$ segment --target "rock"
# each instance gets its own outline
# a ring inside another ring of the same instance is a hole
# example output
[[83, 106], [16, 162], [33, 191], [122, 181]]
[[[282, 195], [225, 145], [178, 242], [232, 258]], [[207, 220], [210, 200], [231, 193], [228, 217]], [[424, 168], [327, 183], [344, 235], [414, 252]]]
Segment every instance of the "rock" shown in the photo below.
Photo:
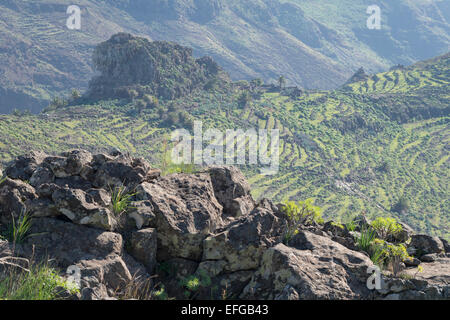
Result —
[[81, 282], [81, 288], [90, 288], [93, 292], [92, 296], [86, 299], [86, 293], [82, 294], [85, 299], [93, 300], [94, 299], [103, 299], [108, 298], [108, 296], [118, 295], [127, 285], [131, 281], [132, 277], [127, 267], [121, 257], [117, 256], [101, 260], [92, 259], [79, 261], [76, 265], [80, 270]]
[[37, 198], [34, 188], [28, 184], [20, 180], [14, 180], [7, 178], [0, 186], [0, 221], [6, 224], [10, 222], [12, 218], [11, 215], [13, 215], [15, 220], [22, 214], [26, 213], [29, 202]]
[[302, 300], [307, 299], [366, 299], [370, 293], [366, 285], [368, 268], [372, 263], [369, 258], [358, 252], [352, 251], [336, 243], [325, 237], [315, 235], [306, 231], [300, 233], [300, 237], [304, 239], [303, 244], [305, 246], [302, 250], [279, 244], [269, 249], [264, 253], [260, 269], [254, 275], [251, 281], [246, 287], [240, 297], [244, 299], [270, 299], [287, 297], [286, 291], [291, 293], [290, 297], [294, 297]]
[[342, 237], [349, 237], [350, 235], [347, 229], [341, 224], [337, 223], [333, 221], [327, 221], [323, 226], [323, 231], [328, 232], [330, 232], [333, 236]]
[[151, 201], [136, 201], [131, 203], [131, 208], [128, 212], [127, 217], [135, 224], [137, 229], [140, 229], [144, 227], [148, 227], [156, 217], [153, 208]]
[[65, 178], [78, 175], [82, 172], [83, 168], [87, 166], [91, 162], [93, 158], [91, 153], [87, 151], [83, 150], [73, 150], [62, 154], [58, 156], [47, 157], [44, 161], [44, 165], [48, 166], [54, 173], [55, 177], [60, 178]]
[[365, 215], [361, 214], [353, 218], [353, 222], [355, 222], [356, 226], [355, 231], [360, 232], [361, 232], [362, 229], [370, 225], [370, 221]]
[[419, 266], [421, 262], [420, 260], [414, 257], [410, 258], [412, 259], [406, 259], [404, 263], [405, 263], [406, 266]]
[[148, 228], [133, 232], [131, 236], [130, 247], [129, 253], [139, 262], [143, 263], [149, 273], [152, 274], [155, 268], [157, 261], [156, 262], [157, 242], [157, 234], [156, 229]]
[[40, 185], [47, 183], [51, 183], [54, 181], [55, 177], [54, 173], [48, 168], [44, 167], [38, 167], [34, 172], [31, 177], [30, 179], [30, 183], [33, 187], [37, 187]]
[[222, 260], [226, 262], [223, 267], [223, 271], [230, 272], [255, 269], [259, 267], [261, 258], [265, 251], [269, 248], [281, 242], [286, 226], [286, 222], [282, 213], [273, 205], [269, 201], [264, 200], [249, 214], [231, 223], [223, 230], [206, 238], [203, 244], [204, 249], [203, 254], [203, 261], [208, 260]]
[[247, 214], [255, 207], [255, 203], [250, 193], [250, 187], [241, 171], [231, 165], [230, 167], [224, 166], [212, 166], [207, 169], [211, 177], [211, 181], [213, 186], [215, 195], [218, 201], [223, 207], [225, 215], [236, 217]]
[[443, 244], [445, 253], [450, 253], [450, 245], [448, 241], [442, 238], [439, 238]]
[[402, 231], [396, 234], [390, 239], [388, 239], [389, 241], [394, 242], [405, 242], [414, 234], [414, 230], [408, 225], [402, 222], [399, 222], [399, 223], [402, 227]]
[[133, 190], [136, 186], [145, 181], [150, 181], [159, 177], [160, 175], [160, 170], [155, 169], [151, 169], [150, 165], [145, 160], [132, 158], [126, 155], [119, 155], [111, 160], [106, 156], [96, 156], [94, 159], [95, 162], [100, 162], [104, 161], [98, 168], [93, 183], [96, 188], [104, 188], [108, 190], [111, 188], [120, 187], [124, 185]]
[[437, 260], [438, 256], [436, 253], [432, 253], [434, 254], [427, 254], [423, 255], [420, 257], [420, 261], [425, 262], [433, 262]]
[[9, 165], [5, 170], [4, 174], [12, 179], [29, 180], [38, 166], [39, 166], [48, 155], [42, 152], [35, 151], [31, 151], [28, 155], [20, 156], [11, 163]]
[[110, 256], [121, 256], [123, 252], [123, 242], [122, 237], [119, 233], [108, 232], [93, 228], [89, 228], [79, 225], [50, 218], [33, 218], [30, 234], [37, 234], [27, 239], [24, 245], [25, 255], [30, 257], [34, 253], [35, 256], [43, 259], [50, 258], [57, 262], [58, 266], [64, 269], [82, 260], [98, 259], [97, 260], [105, 259]]
[[425, 254], [434, 253], [439, 253], [444, 252], [444, 246], [441, 240], [437, 237], [427, 235], [423, 234], [416, 234], [412, 235], [410, 244], [408, 246], [409, 252], [413, 251], [415, 256], [421, 256]]
[[116, 223], [115, 219], [109, 209], [103, 207], [96, 203], [91, 195], [79, 189], [58, 189], [52, 194], [52, 198], [59, 212], [75, 223], [89, 226], [111, 231], [115, 228]]
[[221, 213], [223, 208], [216, 200], [209, 175], [205, 174], [190, 175], [184, 174], [177, 174], [164, 177], [152, 183], [143, 182], [137, 189], [137, 200], [147, 200], [155, 216], [149, 226], [158, 230], [158, 261], [164, 261], [175, 257], [200, 261], [202, 254], [202, 242], [205, 237], [222, 225]]

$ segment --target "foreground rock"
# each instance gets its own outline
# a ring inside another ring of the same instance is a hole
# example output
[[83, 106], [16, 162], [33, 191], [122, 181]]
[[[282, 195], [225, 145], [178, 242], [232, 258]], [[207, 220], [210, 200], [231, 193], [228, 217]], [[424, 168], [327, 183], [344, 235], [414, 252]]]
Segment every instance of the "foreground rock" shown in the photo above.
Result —
[[[401, 277], [383, 276], [383, 286], [377, 290], [369, 290], [366, 282], [369, 276], [368, 269], [373, 266], [370, 258], [355, 245], [355, 238], [358, 234], [335, 222], [300, 226], [297, 234], [291, 238], [288, 244], [284, 243], [287, 221], [281, 207], [265, 199], [255, 202], [250, 193], [250, 188], [242, 173], [234, 167], [212, 166], [197, 174], [174, 174], [163, 177], [144, 160], [134, 158], [116, 151], [106, 154], [92, 154], [83, 150], [74, 150], [55, 156], [37, 152], [17, 159], [4, 171], [11, 175], [0, 186], [0, 233], [26, 213], [32, 217], [32, 225], [26, 237], [17, 243], [0, 240], [0, 279], [8, 276], [8, 271], [29, 272], [29, 261], [44, 261], [60, 271], [63, 276], [78, 276], [80, 291], [78, 295], [63, 295], [68, 299], [101, 299], [154, 298], [153, 290], [162, 290], [171, 297], [178, 299], [443, 299], [449, 299], [449, 258], [446, 254], [448, 243], [438, 238], [425, 235], [416, 235], [406, 227], [403, 234], [391, 240], [396, 243], [412, 237], [407, 250], [416, 257], [407, 262]], [[130, 194], [129, 205], [121, 210], [113, 206], [113, 196], [118, 190]], [[368, 222], [364, 215], [355, 220], [357, 230], [363, 229]], [[425, 270], [419, 274], [418, 265]]]
[[271, 248], [264, 253], [261, 267], [254, 275], [251, 281], [243, 291], [241, 298], [260, 299], [318, 299], [368, 299], [370, 292], [365, 285], [368, 267], [373, 264], [368, 257], [361, 253], [352, 251], [337, 243], [325, 237], [319, 236], [303, 230], [292, 241], [294, 247], [288, 247], [283, 244], [279, 244]]

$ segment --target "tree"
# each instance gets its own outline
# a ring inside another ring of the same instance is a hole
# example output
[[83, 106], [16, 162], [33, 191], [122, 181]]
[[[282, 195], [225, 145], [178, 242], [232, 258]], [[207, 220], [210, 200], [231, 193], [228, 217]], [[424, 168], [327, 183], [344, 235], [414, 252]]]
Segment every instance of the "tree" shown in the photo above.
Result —
[[251, 103], [252, 98], [249, 92], [247, 91], [245, 91], [241, 93], [238, 98], [238, 102], [239, 106], [243, 107], [247, 106], [250, 101]]
[[80, 92], [76, 89], [73, 89], [71, 93], [71, 96], [72, 100], [76, 100], [80, 98], [81, 96]]
[[286, 83], [286, 78], [284, 76], [280, 76], [278, 79], [279, 86], [280, 90], [284, 88], [282, 87], [285, 87]]

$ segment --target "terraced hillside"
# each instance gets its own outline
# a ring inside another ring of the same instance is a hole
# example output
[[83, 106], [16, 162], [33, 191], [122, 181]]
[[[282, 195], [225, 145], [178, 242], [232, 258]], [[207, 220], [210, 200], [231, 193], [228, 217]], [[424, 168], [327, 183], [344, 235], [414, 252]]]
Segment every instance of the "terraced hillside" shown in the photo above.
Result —
[[[98, 151], [113, 147], [147, 158], [156, 166], [161, 166], [171, 133], [182, 121], [168, 123], [165, 114], [172, 113], [174, 108], [186, 111], [195, 118], [204, 121], [204, 127], [225, 128], [279, 128], [281, 136], [280, 172], [272, 176], [261, 176], [254, 167], [243, 167], [254, 189], [255, 197], [268, 197], [276, 200], [313, 198], [324, 210], [324, 216], [338, 218], [344, 221], [363, 210], [370, 216], [391, 214], [420, 231], [449, 237], [450, 205], [449, 201], [450, 161], [449, 157], [450, 127], [450, 54], [412, 66], [374, 75], [365, 81], [350, 84], [338, 90], [326, 92], [307, 92], [297, 97], [291, 96], [289, 90], [269, 90], [262, 88], [251, 88], [244, 83], [235, 84], [229, 92], [197, 90], [191, 96], [172, 101], [161, 101], [159, 106], [137, 111], [133, 102], [119, 101], [101, 101], [91, 105], [74, 105], [54, 110], [38, 116], [24, 115], [0, 116], [0, 157], [4, 162], [32, 148], [52, 153], [80, 147]], [[253, 98], [247, 105], [241, 103], [242, 93], [248, 91]]]

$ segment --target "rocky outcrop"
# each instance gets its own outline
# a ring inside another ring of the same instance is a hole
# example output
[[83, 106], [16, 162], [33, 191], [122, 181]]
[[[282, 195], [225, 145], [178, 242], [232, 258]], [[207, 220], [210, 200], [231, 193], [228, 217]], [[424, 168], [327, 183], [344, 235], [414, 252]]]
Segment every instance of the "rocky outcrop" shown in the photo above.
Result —
[[[36, 152], [13, 161], [6, 169], [12, 175], [0, 184], [0, 235], [24, 214], [31, 216], [32, 222], [28, 235], [19, 242], [0, 240], [0, 279], [8, 275], [7, 270], [30, 273], [29, 260], [46, 261], [66, 275], [76, 273], [79, 277], [80, 292], [75, 295], [66, 292], [65, 299], [109, 299], [128, 297], [129, 289], [138, 279], [151, 288], [162, 287], [169, 296], [179, 299], [409, 299], [449, 299], [449, 258], [445, 252], [448, 244], [439, 238], [414, 234], [406, 228], [402, 238], [411, 238], [408, 249], [415, 257], [407, 261], [402, 278], [383, 275], [381, 288], [370, 290], [367, 284], [369, 268], [374, 267], [370, 258], [355, 245], [355, 236], [361, 233], [348, 231], [346, 226], [330, 221], [323, 224], [302, 225], [286, 244], [287, 219], [280, 206], [266, 199], [255, 202], [250, 193], [250, 188], [242, 173], [234, 167], [214, 166], [194, 174], [171, 174], [163, 177], [144, 160], [134, 158], [116, 151], [106, 154], [92, 154], [83, 150], [75, 150], [58, 155], [48, 155]], [[128, 194], [128, 203], [119, 213], [113, 204], [117, 189]], [[355, 224], [360, 231], [369, 221], [363, 216], [356, 218]], [[195, 289], [186, 284], [193, 278], [197, 284]], [[418, 264], [425, 270], [419, 273]], [[391, 241], [404, 241], [398, 238]]]
[[216, 63], [210, 58], [195, 59], [192, 55], [192, 49], [171, 42], [159, 41], [150, 42], [147, 38], [136, 37], [126, 33], [119, 33], [112, 36], [109, 40], [99, 44], [94, 50], [93, 61], [95, 69], [102, 74], [90, 80], [88, 96], [92, 98], [112, 97], [125, 98], [135, 98], [129, 94], [131, 89], [138, 93], [148, 94], [170, 100], [189, 94], [195, 89], [202, 88], [210, 80], [217, 80], [228, 81], [228, 77]]
[[326, 237], [316, 235], [307, 231], [302, 231], [290, 242], [291, 248], [281, 243], [271, 248], [264, 253], [260, 269], [255, 273], [251, 281], [244, 290], [241, 297], [246, 298], [283, 299], [287, 298], [306, 299], [365, 299], [369, 297], [370, 292], [367, 288], [365, 282], [367, 278], [367, 268], [373, 264], [368, 257], [359, 252], [352, 251]]

